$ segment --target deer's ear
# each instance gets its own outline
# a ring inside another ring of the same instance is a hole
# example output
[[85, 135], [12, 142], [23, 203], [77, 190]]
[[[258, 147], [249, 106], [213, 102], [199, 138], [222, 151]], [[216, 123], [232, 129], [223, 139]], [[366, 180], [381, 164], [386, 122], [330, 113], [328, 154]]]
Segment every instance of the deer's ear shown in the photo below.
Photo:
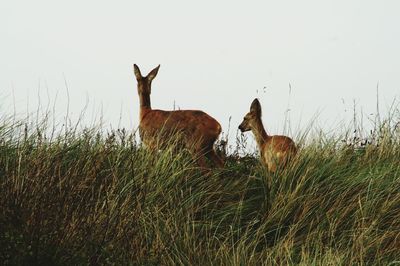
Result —
[[148, 80], [151, 81], [155, 78], [157, 74], [160, 67], [160, 65], [159, 65], [151, 71], [147, 76]]
[[136, 77], [137, 80], [139, 80], [143, 78], [140, 71], [139, 67], [135, 64], [134, 65], [134, 73]]
[[255, 113], [258, 115], [256, 116], [261, 116], [261, 106], [259, 101], [256, 97], [256, 99], [254, 99], [251, 105], [250, 110], [250, 111]]

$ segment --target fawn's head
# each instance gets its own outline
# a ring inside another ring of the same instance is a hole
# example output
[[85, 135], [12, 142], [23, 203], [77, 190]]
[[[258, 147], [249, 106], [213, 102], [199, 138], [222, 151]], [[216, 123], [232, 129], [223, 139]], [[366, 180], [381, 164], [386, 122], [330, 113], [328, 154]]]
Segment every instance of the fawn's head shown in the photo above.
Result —
[[158, 72], [160, 65], [159, 65], [151, 71], [150, 72], [147, 76], [143, 77], [138, 66], [135, 63], [134, 66], [134, 73], [136, 77], [138, 85], [137, 86], [138, 91], [139, 95], [143, 94], [146, 95], [150, 95], [151, 93], [151, 85], [152, 81], [156, 76]]
[[238, 128], [243, 132], [249, 131], [255, 128], [257, 124], [257, 120], [261, 118], [261, 106], [259, 101], [257, 98], [253, 100], [253, 101], [250, 108], [250, 112], [246, 114], [242, 122], [239, 126]]

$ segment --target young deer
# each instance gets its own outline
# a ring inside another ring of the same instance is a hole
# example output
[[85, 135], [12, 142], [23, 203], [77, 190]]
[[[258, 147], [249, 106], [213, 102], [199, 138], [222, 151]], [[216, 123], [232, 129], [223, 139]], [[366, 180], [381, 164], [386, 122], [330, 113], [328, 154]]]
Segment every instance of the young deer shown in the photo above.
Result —
[[145, 145], [152, 149], [156, 149], [162, 147], [173, 136], [178, 137], [178, 142], [194, 154], [198, 159], [198, 164], [204, 168], [206, 164], [205, 156], [218, 167], [223, 167], [223, 161], [219, 158], [214, 149], [214, 144], [221, 132], [221, 126], [214, 118], [202, 111], [196, 110], [183, 110], [175, 111], [153, 110], [151, 106], [150, 96], [151, 92], [151, 85], [158, 72], [160, 65], [155, 68], [145, 77], [142, 76], [138, 66], [134, 63], [134, 71], [137, 81], [137, 86], [140, 102], [140, 120], [139, 131], [141, 138]]
[[283, 168], [287, 163], [290, 158], [296, 154], [297, 150], [295, 144], [292, 139], [286, 136], [275, 135], [270, 137], [266, 132], [263, 125], [261, 117], [262, 114], [260, 102], [256, 98], [252, 103], [250, 108], [250, 112], [245, 116], [243, 121], [238, 128], [242, 131], [240, 132], [252, 131], [255, 136], [260, 152], [263, 163], [267, 166], [268, 170], [274, 173], [278, 167]]

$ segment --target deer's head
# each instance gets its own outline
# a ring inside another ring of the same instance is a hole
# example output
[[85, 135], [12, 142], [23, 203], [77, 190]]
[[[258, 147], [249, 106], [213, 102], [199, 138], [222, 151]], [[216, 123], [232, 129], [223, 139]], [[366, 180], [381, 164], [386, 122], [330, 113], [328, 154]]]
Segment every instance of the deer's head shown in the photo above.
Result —
[[239, 129], [243, 132], [249, 131], [255, 128], [257, 124], [257, 122], [261, 117], [262, 112], [261, 111], [261, 106], [259, 101], [256, 97], [256, 99], [254, 99], [251, 105], [250, 110], [245, 116], [242, 122], [239, 126]]
[[134, 73], [136, 77], [138, 85], [137, 86], [138, 91], [139, 95], [143, 94], [146, 95], [150, 95], [151, 93], [151, 84], [153, 80], [156, 76], [160, 67], [160, 65], [159, 65], [151, 71], [150, 72], [147, 76], [143, 77], [139, 68], [135, 63], [134, 66]]

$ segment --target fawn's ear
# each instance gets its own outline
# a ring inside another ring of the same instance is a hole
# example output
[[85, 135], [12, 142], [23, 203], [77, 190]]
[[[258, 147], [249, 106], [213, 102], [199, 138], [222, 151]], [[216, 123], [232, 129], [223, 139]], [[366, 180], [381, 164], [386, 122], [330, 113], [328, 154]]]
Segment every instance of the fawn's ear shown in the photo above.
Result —
[[147, 76], [148, 80], [151, 81], [155, 78], [157, 74], [160, 67], [160, 65], [159, 65], [151, 71]]
[[136, 77], [137, 80], [139, 80], [143, 78], [140, 71], [139, 67], [135, 64], [134, 65], [134, 73]]
[[254, 112], [258, 115], [256, 116], [261, 116], [261, 106], [259, 101], [256, 97], [256, 99], [254, 99], [251, 105], [250, 110], [252, 112]]

